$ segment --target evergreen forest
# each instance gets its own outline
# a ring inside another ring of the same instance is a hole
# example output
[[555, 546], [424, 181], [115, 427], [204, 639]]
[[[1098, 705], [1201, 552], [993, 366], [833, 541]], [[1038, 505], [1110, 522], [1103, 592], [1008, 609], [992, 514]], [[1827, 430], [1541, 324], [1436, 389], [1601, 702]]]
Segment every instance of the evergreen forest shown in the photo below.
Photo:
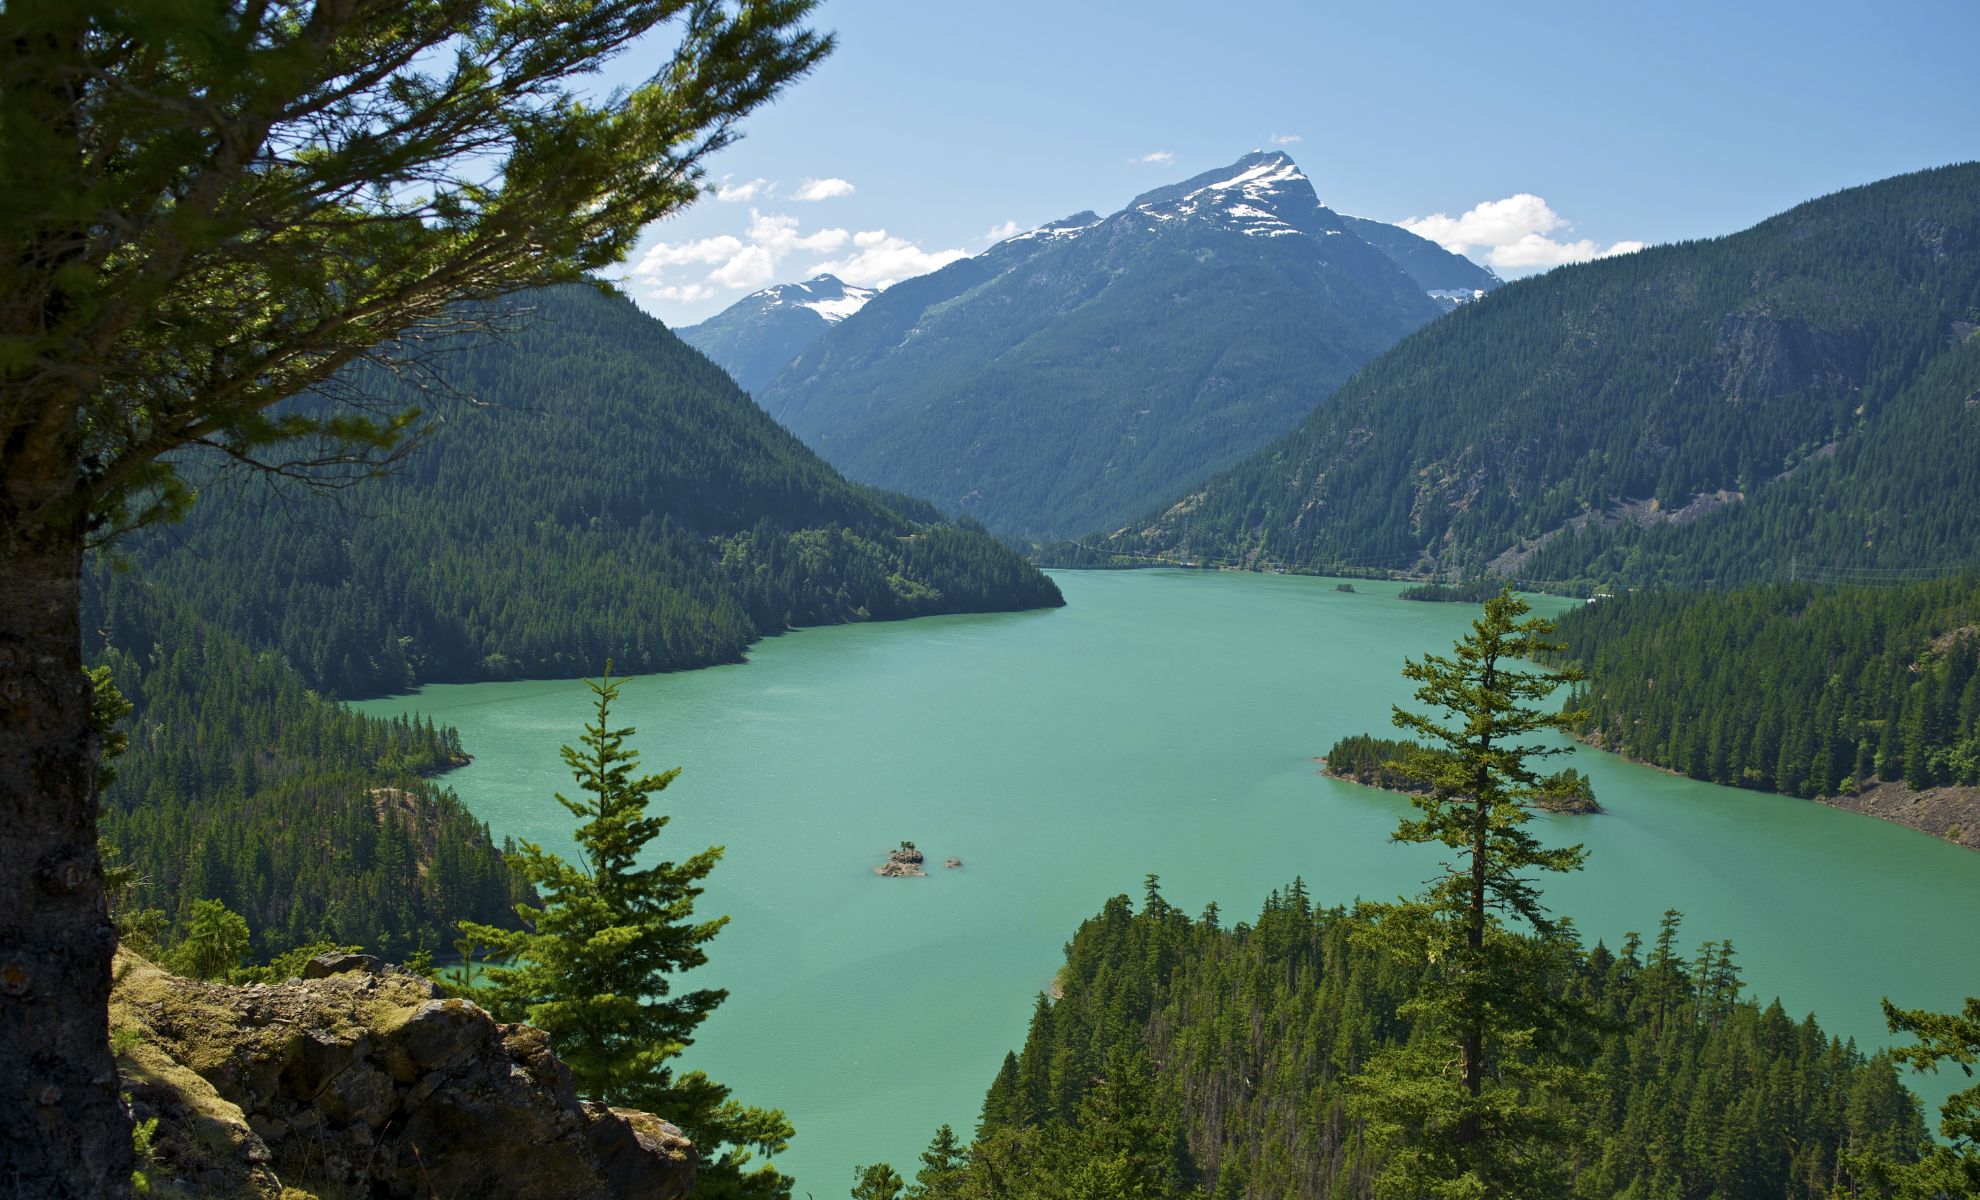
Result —
[[491, 841], [488, 829], [430, 776], [467, 760], [454, 731], [422, 720], [368, 718], [315, 694], [277, 654], [251, 649], [160, 587], [99, 563], [90, 572], [87, 649], [133, 707], [120, 725], [129, 747], [110, 762], [112, 777], [102, 796], [101, 836], [127, 881], [114, 901], [120, 926], [144, 943], [166, 946], [182, 939], [200, 901], [217, 901], [246, 919], [257, 959], [317, 942], [360, 944], [397, 958], [451, 946], [459, 919], [512, 924], [514, 903], [526, 894]]
[[1890, 179], [1811, 201], [1741, 233], [1569, 266], [1507, 285], [1429, 325], [1362, 368], [1287, 437], [1118, 533], [1044, 553], [1055, 563], [1170, 561], [1497, 575], [1565, 587], [1626, 583], [1724, 586], [1775, 579], [1877, 577], [1980, 560], [1980, 365], [1980, 164], [1963, 164]]
[[1883, 588], [1780, 583], [1724, 592], [1642, 591], [1603, 599], [1563, 616], [1558, 627], [1566, 658], [1580, 664], [1589, 677], [1572, 703], [1588, 713], [1581, 734], [1609, 749], [1711, 782], [1812, 798], [1853, 793], [1878, 781], [1902, 781], [1915, 789], [1980, 785], [1980, 580], [1968, 576]]
[[124, 550], [142, 572], [250, 647], [275, 651], [314, 689], [347, 698], [400, 692], [420, 683], [585, 675], [610, 659], [632, 674], [740, 661], [751, 641], [795, 626], [1060, 605], [1055, 585], [980, 528], [950, 523], [923, 502], [850, 484], [762, 413], [722, 371], [622, 298], [574, 286], [530, 295], [510, 334], [430, 348], [419, 372], [359, 371], [330, 392], [295, 401], [306, 409], [358, 391], [383, 411], [424, 410], [424, 440], [379, 477], [327, 495], [188, 463], [206, 487], [184, 523], [126, 543]]
[[[1195, 919], [1163, 900], [1152, 877], [1141, 905], [1117, 895], [1071, 939], [1052, 997], [1039, 996], [1022, 1050], [1007, 1057], [986, 1093], [974, 1142], [966, 1151], [929, 1152], [944, 1163], [914, 1195], [933, 1198], [1102, 1196], [1333, 1199], [1366, 1195], [1381, 1164], [1351, 1108], [1350, 1081], [1375, 1052], [1419, 1036], [1407, 1004], [1431, 968], [1371, 949], [1356, 934], [1364, 919], [1354, 911], [1314, 906], [1302, 881], [1271, 893], [1255, 920], [1226, 926], [1214, 903]], [[1667, 911], [1647, 943], [1633, 933], [1616, 950], [1599, 943], [1560, 958], [1550, 988], [1587, 1002], [1602, 1019], [1602, 1030], [1579, 1050], [1579, 1064], [1595, 1081], [1576, 1105], [1565, 1155], [1575, 1197], [1812, 1199], [1886, 1194], [1858, 1160], [1915, 1161], [1928, 1140], [1920, 1110], [1886, 1053], [1870, 1054], [1742, 991], [1734, 948], [1721, 940], [1686, 948], [1680, 914]]]

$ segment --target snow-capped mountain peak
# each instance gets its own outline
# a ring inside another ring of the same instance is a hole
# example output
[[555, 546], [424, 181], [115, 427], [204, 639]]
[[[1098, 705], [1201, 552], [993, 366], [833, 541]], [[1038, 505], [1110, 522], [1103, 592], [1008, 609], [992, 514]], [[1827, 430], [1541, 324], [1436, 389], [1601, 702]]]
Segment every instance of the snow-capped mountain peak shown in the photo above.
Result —
[[1266, 154], [1255, 152], [1235, 165], [1243, 168], [1237, 175], [1208, 185], [1199, 191], [1241, 189], [1250, 197], [1254, 189], [1266, 189], [1307, 179], [1290, 157], [1280, 152]]
[[746, 297], [744, 301], [759, 301], [766, 307], [790, 306], [810, 309], [829, 323], [835, 324], [856, 312], [878, 294], [878, 290], [848, 285], [831, 274], [822, 274], [804, 282], [775, 285]]
[[1231, 165], [1136, 197], [1127, 211], [1158, 223], [1179, 220], [1207, 221], [1250, 236], [1273, 237], [1301, 234], [1325, 236], [1343, 232], [1338, 218], [1321, 205], [1309, 179], [1284, 152], [1252, 152]]

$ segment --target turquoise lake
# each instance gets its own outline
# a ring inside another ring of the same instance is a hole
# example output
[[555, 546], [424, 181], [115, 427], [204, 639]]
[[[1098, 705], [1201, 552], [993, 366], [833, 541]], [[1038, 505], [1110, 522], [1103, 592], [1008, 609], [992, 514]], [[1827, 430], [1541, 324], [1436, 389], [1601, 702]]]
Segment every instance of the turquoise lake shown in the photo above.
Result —
[[[815, 1196], [845, 1195], [855, 1164], [886, 1159], [907, 1168], [942, 1121], [967, 1134], [998, 1062], [1021, 1041], [1034, 995], [1047, 985], [1078, 922], [1157, 872], [1167, 899], [1193, 912], [1214, 898], [1229, 921], [1251, 918], [1267, 891], [1301, 875], [1321, 904], [1414, 892], [1440, 856], [1386, 841], [1407, 800], [1321, 776], [1314, 761], [1341, 734], [1389, 731], [1389, 705], [1408, 700], [1403, 658], [1448, 649], [1476, 608], [1395, 601], [1398, 585], [1357, 581], [1351, 595], [1318, 578], [1177, 571], [1058, 573], [1069, 607], [1056, 611], [810, 629], [760, 642], [748, 664], [634, 680], [618, 706], [649, 769], [684, 768], [661, 802], [674, 817], [659, 852], [674, 859], [715, 842], [728, 847], [698, 911], [733, 915], [697, 979], [732, 992], [683, 1061], [732, 1086], [741, 1101], [786, 1109], [799, 1135], [779, 1164]], [[1588, 942], [1653, 929], [1666, 907], [1685, 912], [1684, 945], [1730, 937], [1749, 990], [1868, 1045], [1885, 1041], [1878, 1000], [1945, 1010], [1980, 987], [1980, 855], [1893, 825], [1794, 799], [1714, 787], [1578, 748], [1571, 764], [1592, 776], [1606, 815], [1544, 819], [1544, 837], [1588, 845], [1587, 869], [1545, 884], [1550, 905], [1575, 919]], [[588, 690], [575, 680], [442, 686], [357, 706], [375, 714], [416, 711], [457, 726], [475, 762], [445, 778], [493, 831], [568, 849], [570, 821], [551, 793], [572, 788], [557, 751], [589, 719]], [[904, 838], [930, 855], [929, 879], [879, 879], [871, 871]], [[1934, 1108], [1952, 1080], [1925, 1078], [1917, 1086]], [[1534, 597], [1541, 612], [1562, 612], [1576, 602]]]

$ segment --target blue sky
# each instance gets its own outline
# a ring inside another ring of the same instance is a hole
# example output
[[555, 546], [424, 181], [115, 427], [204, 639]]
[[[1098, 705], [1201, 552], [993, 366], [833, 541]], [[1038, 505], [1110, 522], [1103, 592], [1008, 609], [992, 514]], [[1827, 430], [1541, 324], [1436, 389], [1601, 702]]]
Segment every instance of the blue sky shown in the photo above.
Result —
[[[1004, 3], [992, 7], [894, 0], [826, 0], [815, 23], [839, 34], [839, 49], [813, 74], [745, 122], [745, 137], [707, 164], [732, 189], [648, 230], [625, 281], [634, 298], [672, 325], [696, 322], [764, 284], [804, 278], [822, 264], [861, 284], [904, 278], [991, 244], [993, 231], [1034, 225], [1087, 208], [1111, 213], [1137, 193], [1278, 144], [1298, 161], [1330, 208], [1389, 221], [1446, 216], [1419, 229], [1513, 275], [1610, 249], [1732, 232], [1818, 194], [1912, 170], [1980, 157], [1980, 4], [1972, 0], [1616, 4]], [[636, 64], [622, 60], [612, 75], [632, 78]]]

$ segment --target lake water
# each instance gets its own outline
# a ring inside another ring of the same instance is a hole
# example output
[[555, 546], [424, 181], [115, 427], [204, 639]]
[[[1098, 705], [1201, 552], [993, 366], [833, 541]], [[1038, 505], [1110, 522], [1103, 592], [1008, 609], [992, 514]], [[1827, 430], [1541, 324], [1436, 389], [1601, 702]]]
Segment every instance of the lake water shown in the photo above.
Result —
[[[799, 1133], [780, 1165], [817, 1197], [845, 1195], [854, 1164], [887, 1159], [907, 1169], [941, 1121], [967, 1134], [1002, 1055], [1021, 1042], [1034, 994], [1046, 986], [1077, 923], [1156, 872], [1168, 900], [1193, 912], [1214, 898], [1229, 921], [1252, 918], [1267, 891], [1302, 875], [1321, 904], [1414, 892], [1439, 856], [1386, 842], [1407, 800], [1321, 776], [1312, 760], [1344, 733], [1389, 731], [1389, 705], [1408, 700], [1402, 659], [1450, 647], [1477, 609], [1395, 601], [1396, 585], [1356, 581], [1353, 595], [1311, 578], [1148, 570], [1058, 574], [1070, 605], [1058, 611], [810, 629], [759, 643], [749, 664], [635, 680], [618, 706], [649, 769], [685, 768], [660, 801], [674, 817], [659, 852], [675, 858], [715, 842], [728, 847], [699, 911], [733, 914], [701, 975], [732, 992], [683, 1061], [732, 1086], [741, 1101], [786, 1109]], [[1579, 749], [1571, 763], [1592, 777], [1607, 815], [1546, 819], [1545, 837], [1589, 846], [1587, 869], [1545, 885], [1552, 906], [1613, 947], [1627, 930], [1652, 931], [1666, 907], [1686, 912], [1685, 943], [1732, 938], [1749, 988], [1864, 1044], [1884, 1042], [1878, 997], [1944, 1011], [1980, 988], [1980, 856], [1890, 824], [1792, 799], [1713, 787]], [[557, 751], [590, 717], [581, 681], [443, 686], [358, 706], [376, 714], [416, 710], [457, 726], [476, 761], [447, 780], [493, 831], [568, 849], [570, 820], [551, 793], [573, 787]], [[878, 879], [871, 870], [903, 838], [930, 855], [930, 879]], [[1934, 1109], [1950, 1080], [1921, 1086]], [[1541, 611], [1563, 611], [1572, 602], [1536, 598]]]

